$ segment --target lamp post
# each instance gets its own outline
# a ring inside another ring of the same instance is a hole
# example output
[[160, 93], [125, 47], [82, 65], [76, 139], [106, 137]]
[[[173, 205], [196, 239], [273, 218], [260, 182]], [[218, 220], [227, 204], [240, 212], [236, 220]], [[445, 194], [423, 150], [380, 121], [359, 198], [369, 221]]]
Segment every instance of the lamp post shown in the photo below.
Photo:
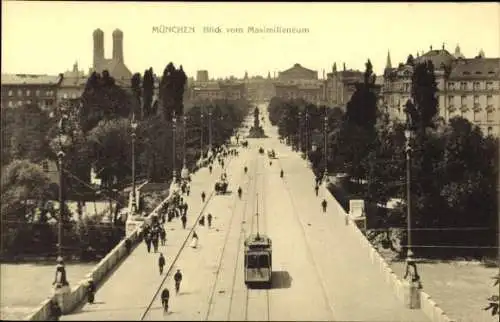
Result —
[[307, 109], [305, 112], [305, 159], [308, 160], [309, 146], [309, 115]]
[[186, 166], [186, 132], [187, 120], [187, 116], [185, 115], [183, 115], [183, 163], [181, 173], [181, 178], [185, 180], [187, 180], [189, 177], [189, 171]]
[[299, 121], [299, 143], [298, 141], [299, 152], [301, 155], [302, 151], [302, 112], [300, 112], [298, 113]]
[[173, 183], [175, 183], [177, 182], [176, 175], [176, 125], [177, 120], [175, 114], [175, 112], [172, 118], [172, 129], [173, 133], [172, 144], [172, 152], [173, 172]]
[[209, 152], [211, 155], [212, 149], [212, 113], [210, 105], [208, 108], [209, 124]]
[[136, 190], [136, 176], [135, 171], [136, 173], [135, 164], [135, 143], [136, 135], [137, 123], [135, 120], [135, 116], [132, 117], [131, 126], [131, 134], [132, 164], [132, 208], [131, 210], [134, 215], [137, 213]]
[[412, 260], [413, 253], [412, 251], [411, 228], [411, 148], [410, 141], [412, 137], [412, 133], [410, 128], [405, 129], [406, 147], [405, 149], [406, 153], [406, 180], [407, 178], [406, 186], [407, 208], [407, 262]]
[[204, 114], [202, 109], [201, 113], [201, 117], [200, 128], [201, 132], [200, 139], [200, 160], [203, 160], [204, 154], [203, 148], [204, 140]]
[[59, 207], [58, 230], [58, 240], [57, 249], [58, 257], [62, 257], [62, 233], [63, 235], [62, 225], [64, 210], [63, 181], [64, 183], [63, 170], [63, 163], [65, 154], [63, 151], [62, 140], [63, 142], [63, 116], [60, 121], [59, 128], [59, 140], [60, 144], [59, 149], [60, 149], [57, 153], [59, 172], [59, 192], [58, 190], [59, 198]]
[[328, 182], [328, 166], [327, 161], [328, 163], [328, 156], [327, 158], [328, 152], [327, 141], [328, 121], [328, 117], [326, 114], [326, 110], [325, 108], [324, 125], [324, 172], [323, 176], [325, 184], [329, 183]]

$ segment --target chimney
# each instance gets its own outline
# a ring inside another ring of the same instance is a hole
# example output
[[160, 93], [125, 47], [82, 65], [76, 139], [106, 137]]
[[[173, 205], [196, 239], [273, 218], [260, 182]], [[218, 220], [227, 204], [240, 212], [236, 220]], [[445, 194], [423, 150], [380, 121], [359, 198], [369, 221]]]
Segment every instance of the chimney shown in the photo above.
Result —
[[93, 51], [93, 69], [98, 69], [100, 65], [104, 59], [104, 34], [102, 30], [100, 29], [96, 29], [93, 33], [94, 50]]
[[115, 29], [112, 34], [113, 40], [113, 52], [112, 59], [115, 61], [120, 62], [124, 62], [123, 53], [123, 33], [120, 29]]

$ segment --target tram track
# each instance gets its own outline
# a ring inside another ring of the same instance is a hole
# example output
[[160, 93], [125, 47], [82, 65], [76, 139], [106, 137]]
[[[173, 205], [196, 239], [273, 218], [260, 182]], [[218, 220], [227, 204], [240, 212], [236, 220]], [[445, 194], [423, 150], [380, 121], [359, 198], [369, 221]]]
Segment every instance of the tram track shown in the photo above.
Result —
[[[227, 252], [226, 249], [231, 231], [231, 229], [234, 219], [236, 216], [236, 212], [239, 201], [241, 201], [239, 197], [235, 193], [232, 209], [231, 218], [228, 226], [229, 228], [226, 233], [223, 246], [220, 257], [218, 263], [215, 279], [213, 284], [211, 288], [207, 312], [204, 319], [206, 322], [209, 318], [213, 310], [214, 302], [215, 291], [218, 283], [223, 261]], [[240, 183], [244, 177], [248, 176], [248, 180], [245, 186], [245, 191], [249, 191], [248, 187], [255, 181], [254, 177], [250, 176], [246, 173], [243, 173], [240, 178]], [[244, 198], [243, 209], [241, 219], [240, 230], [241, 230], [243, 223], [247, 205], [248, 203], [248, 198]], [[231, 290], [235, 289], [234, 288], [234, 278], [231, 286]], [[256, 168], [255, 165], [251, 168]], [[248, 194], [247, 192], [244, 194]]]
[[[245, 287], [245, 321], [270, 321], [270, 297], [268, 288], [260, 289], [253, 289], [249, 287]], [[266, 170], [264, 165], [262, 165], [262, 170], [257, 173], [255, 185], [257, 190], [256, 192], [256, 199], [254, 205], [255, 212], [254, 210], [251, 215], [250, 228], [248, 233], [244, 237], [245, 240], [250, 234], [255, 233], [254, 227], [256, 227], [258, 232], [267, 232], [267, 227], [265, 218], [265, 214], [262, 220], [258, 220], [256, 213], [257, 211], [259, 213], [259, 217], [265, 213], [266, 206], [265, 187]], [[261, 317], [249, 316], [261, 311], [264, 309], [265, 317]], [[257, 183], [260, 178], [260, 188]], [[262, 224], [262, 230], [257, 225], [259, 225]], [[255, 221], [256, 217], [258, 221], [255, 226]], [[242, 246], [243, 243], [239, 242]]]
[[[210, 193], [207, 197], [206, 201], [203, 205], [195, 219], [193, 226], [189, 230], [189, 231], [181, 245], [181, 246], [174, 258], [171, 262], [161, 282], [146, 309], [142, 315], [140, 320], [143, 321], [148, 314], [156, 298], [162, 289], [163, 285], [164, 285], [181, 254], [184, 250], [187, 244], [190, 237], [197, 226], [201, 217], [204, 213], [215, 193], [212, 189]], [[233, 160], [239, 157], [231, 157], [228, 161], [225, 167], [226, 170]]]
[[[304, 226], [304, 224], [300, 218], [297, 205], [293, 194], [289, 186], [290, 184], [287, 179], [286, 174], [282, 179], [283, 181], [283, 186], [287, 193], [290, 199], [292, 206], [294, 217], [301, 229], [302, 236], [308, 251], [310, 262], [314, 269], [318, 280], [318, 282], [321, 287], [322, 294], [325, 301], [330, 312], [332, 320], [335, 320], [334, 310], [327, 294], [326, 288], [323, 277], [319, 269], [311, 249], [311, 246], [306, 233]], [[283, 167], [280, 159], [278, 159], [278, 163], [281, 169], [283, 169]]]

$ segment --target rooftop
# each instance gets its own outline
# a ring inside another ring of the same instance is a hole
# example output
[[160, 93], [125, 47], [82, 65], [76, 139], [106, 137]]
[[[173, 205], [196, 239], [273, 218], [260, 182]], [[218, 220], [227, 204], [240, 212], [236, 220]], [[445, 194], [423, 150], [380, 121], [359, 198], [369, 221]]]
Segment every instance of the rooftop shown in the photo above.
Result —
[[57, 85], [61, 79], [60, 75], [55, 76], [53, 75], [46, 75], [24, 74], [1, 74], [1, 84], [4, 85]]
[[466, 78], [467, 79], [500, 79], [500, 58], [476, 58], [472, 59], [461, 59], [457, 61], [453, 64], [453, 68], [451, 72], [450, 77], [452, 79]]

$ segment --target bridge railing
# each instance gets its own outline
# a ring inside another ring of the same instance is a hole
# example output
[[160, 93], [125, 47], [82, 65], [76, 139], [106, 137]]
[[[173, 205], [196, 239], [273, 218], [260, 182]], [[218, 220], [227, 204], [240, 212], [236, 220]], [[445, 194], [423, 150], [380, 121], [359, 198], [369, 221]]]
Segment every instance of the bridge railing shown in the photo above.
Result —
[[[330, 192], [325, 184], [323, 184], [324, 194], [329, 204], [337, 208], [340, 213], [348, 218], [351, 231], [357, 238], [361, 246], [367, 253], [373, 265], [377, 267], [382, 274], [386, 283], [392, 288], [396, 296], [403, 306], [408, 285], [406, 281], [402, 281], [394, 272], [387, 262], [369, 241], [355, 223], [348, 215], [344, 209], [336, 199]], [[446, 315], [436, 302], [432, 300], [430, 295], [425, 292], [421, 291], [419, 292], [420, 300], [420, 308], [429, 319], [433, 322], [452, 322], [456, 321]]]

